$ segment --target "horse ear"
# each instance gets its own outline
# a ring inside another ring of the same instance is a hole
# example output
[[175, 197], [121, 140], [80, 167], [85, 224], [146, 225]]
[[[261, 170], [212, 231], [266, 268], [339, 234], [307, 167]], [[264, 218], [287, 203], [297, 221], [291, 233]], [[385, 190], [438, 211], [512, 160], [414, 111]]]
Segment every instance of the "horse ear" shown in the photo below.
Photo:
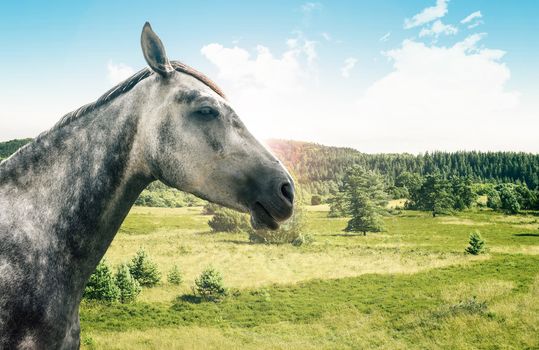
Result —
[[165, 49], [160, 39], [152, 29], [150, 24], [146, 21], [141, 34], [141, 44], [144, 57], [151, 69], [163, 77], [169, 76], [174, 70], [169, 61], [166, 55]]

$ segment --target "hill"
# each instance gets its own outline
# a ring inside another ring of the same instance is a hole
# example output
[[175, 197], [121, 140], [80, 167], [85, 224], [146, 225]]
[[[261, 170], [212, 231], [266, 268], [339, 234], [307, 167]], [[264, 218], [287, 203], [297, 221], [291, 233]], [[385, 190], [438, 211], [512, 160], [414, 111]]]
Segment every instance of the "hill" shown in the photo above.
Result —
[[[478, 182], [520, 182], [525, 183], [531, 188], [539, 188], [539, 155], [519, 152], [481, 152], [475, 151], [463, 152], [435, 152], [416, 155], [403, 153], [399, 154], [367, 154], [351, 148], [335, 147], [306, 142], [274, 139], [267, 141], [268, 146], [296, 177], [304, 191], [326, 195], [336, 188], [340, 178], [347, 168], [354, 164], [358, 164], [383, 174], [391, 185], [399, 174], [406, 171], [424, 175], [430, 173], [439, 172], [446, 176], [452, 175], [469, 177]], [[0, 159], [5, 158], [32, 139], [21, 139], [0, 143]]]
[[439, 172], [446, 176], [456, 175], [471, 178], [475, 181], [484, 182], [520, 182], [525, 183], [531, 188], [539, 188], [539, 155], [519, 152], [480, 152], [476, 151], [446, 152], [437, 152], [415, 155], [403, 153], [399, 154], [366, 154], [351, 148], [331, 147], [305, 142], [282, 140], [268, 140], [268, 145], [278, 157], [293, 173], [306, 190], [312, 193], [326, 194], [333, 188], [346, 169], [355, 163], [383, 174], [391, 184], [399, 174], [405, 171], [422, 174]]

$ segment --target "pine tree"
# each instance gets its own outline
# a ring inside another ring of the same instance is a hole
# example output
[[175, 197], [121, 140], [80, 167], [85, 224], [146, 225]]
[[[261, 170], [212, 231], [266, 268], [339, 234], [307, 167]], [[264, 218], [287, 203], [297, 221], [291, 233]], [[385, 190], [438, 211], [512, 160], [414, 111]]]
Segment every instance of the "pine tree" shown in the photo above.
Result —
[[177, 285], [181, 284], [183, 280], [183, 277], [177, 265], [174, 265], [170, 271], [167, 277], [167, 279], [170, 284]]
[[343, 191], [342, 195], [347, 205], [349, 212], [352, 217], [345, 229], [348, 232], [363, 232], [364, 236], [368, 232], [379, 232], [383, 230], [383, 225], [382, 214], [385, 210], [387, 203], [387, 195], [381, 177], [373, 172], [368, 171], [361, 167], [353, 166], [346, 174], [343, 181]]
[[120, 291], [115, 282], [112, 272], [105, 259], [103, 259], [98, 265], [93, 273], [90, 277], [85, 288], [83, 296], [84, 298], [92, 300], [98, 300], [110, 302], [118, 301], [120, 295]]
[[115, 282], [120, 291], [119, 295], [119, 299], [121, 303], [128, 303], [134, 301], [141, 291], [140, 285], [136, 279], [132, 276], [127, 265], [122, 263], [118, 268], [115, 278]]
[[481, 236], [479, 232], [472, 232], [474, 233], [470, 234], [469, 241], [469, 246], [464, 250], [468, 253], [473, 255], [477, 255], [483, 253], [485, 248], [485, 243]]
[[160, 282], [161, 275], [157, 268], [157, 265], [151, 261], [144, 249], [141, 248], [133, 258], [131, 262], [128, 266], [131, 274], [139, 283], [142, 286], [148, 287], [152, 287], [156, 285]]

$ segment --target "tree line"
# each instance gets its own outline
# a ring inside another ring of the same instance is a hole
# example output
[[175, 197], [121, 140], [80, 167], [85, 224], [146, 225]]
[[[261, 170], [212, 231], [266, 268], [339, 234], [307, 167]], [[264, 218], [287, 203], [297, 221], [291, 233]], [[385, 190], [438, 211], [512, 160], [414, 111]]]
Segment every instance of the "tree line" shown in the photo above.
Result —
[[511, 183], [523, 183], [532, 189], [539, 188], [539, 155], [519, 152], [480, 152], [476, 151], [464, 152], [434, 152], [416, 155], [404, 153], [398, 154], [366, 154], [350, 148], [330, 147], [306, 142], [275, 140], [271, 140], [267, 142], [273, 151], [296, 176], [299, 182], [310, 194], [327, 195], [338, 188], [339, 184], [348, 169], [355, 165], [374, 171], [384, 176], [389, 185], [393, 185], [399, 175], [405, 172], [414, 173], [424, 176], [431, 174], [438, 173], [445, 177], [453, 176], [467, 178], [474, 182]]

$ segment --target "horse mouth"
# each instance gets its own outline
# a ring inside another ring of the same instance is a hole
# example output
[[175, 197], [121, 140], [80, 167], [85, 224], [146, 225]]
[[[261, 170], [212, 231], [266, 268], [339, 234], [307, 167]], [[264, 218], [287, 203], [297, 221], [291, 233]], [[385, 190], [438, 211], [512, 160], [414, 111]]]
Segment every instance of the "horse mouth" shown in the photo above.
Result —
[[266, 229], [275, 230], [279, 228], [279, 225], [277, 221], [261, 203], [257, 202], [250, 208], [251, 218], [251, 224], [254, 229]]

